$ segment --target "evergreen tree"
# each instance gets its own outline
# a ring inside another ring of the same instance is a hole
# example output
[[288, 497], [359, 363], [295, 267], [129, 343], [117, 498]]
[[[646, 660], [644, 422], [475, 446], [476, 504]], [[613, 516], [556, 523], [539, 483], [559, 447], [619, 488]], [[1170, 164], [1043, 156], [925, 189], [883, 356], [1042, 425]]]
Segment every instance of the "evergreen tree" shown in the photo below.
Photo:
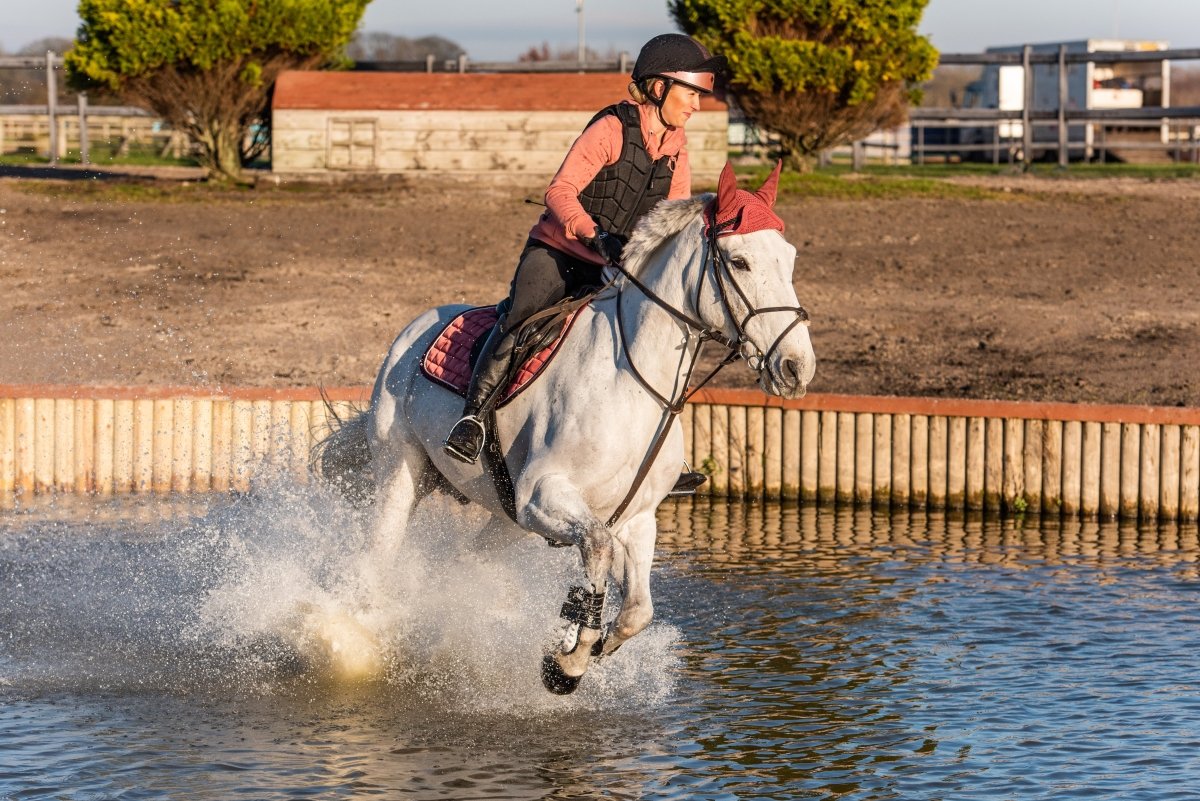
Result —
[[915, 31], [928, 0], [669, 0], [669, 10], [682, 29], [729, 62], [729, 92], [753, 122], [778, 134], [794, 166], [805, 169], [815, 153], [862, 138], [878, 128], [899, 125], [905, 118], [908, 104], [920, 101], [919, 83], [928, 79], [937, 61], [936, 49]]
[[350, 40], [369, 0], [80, 0], [78, 12], [82, 21], [74, 45], [65, 58], [70, 83], [78, 89], [101, 88], [114, 92], [126, 102], [147, 108], [192, 138], [211, 177], [237, 179], [244, 164], [268, 144], [270, 91], [279, 72], [290, 69], [311, 69], [335, 62]]

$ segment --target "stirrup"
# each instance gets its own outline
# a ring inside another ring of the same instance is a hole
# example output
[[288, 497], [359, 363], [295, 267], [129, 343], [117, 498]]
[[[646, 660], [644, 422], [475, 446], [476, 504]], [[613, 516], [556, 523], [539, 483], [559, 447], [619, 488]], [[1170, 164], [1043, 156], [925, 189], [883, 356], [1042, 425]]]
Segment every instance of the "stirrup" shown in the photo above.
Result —
[[[454, 425], [443, 443], [443, 449], [447, 454], [461, 462], [472, 465], [476, 463], [481, 455], [486, 435], [486, 430], [482, 421], [475, 414], [462, 416]], [[478, 433], [470, 431], [467, 426], [475, 425]]]
[[703, 473], [691, 471], [685, 471], [680, 475], [671, 491], [669, 492], [669, 496], [683, 496], [694, 495], [697, 489], [707, 481], [707, 476]]

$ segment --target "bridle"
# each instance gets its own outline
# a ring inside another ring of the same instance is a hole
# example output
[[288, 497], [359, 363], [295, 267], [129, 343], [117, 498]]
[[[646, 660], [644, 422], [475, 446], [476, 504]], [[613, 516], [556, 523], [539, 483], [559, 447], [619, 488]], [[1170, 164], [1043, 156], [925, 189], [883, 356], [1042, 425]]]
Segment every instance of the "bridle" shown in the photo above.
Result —
[[[683, 378], [683, 389], [674, 400], [659, 392], [641, 373], [634, 362], [621, 314], [622, 287], [616, 287], [616, 325], [621, 343], [632, 373], [640, 385], [664, 407], [664, 417], [657, 435], [641, 465], [630, 490], [605, 524], [611, 528], [631, 503], [669, 433], [671, 419], [681, 413], [687, 402], [725, 366], [742, 357], [748, 345], [756, 352], [747, 358], [747, 364], [760, 376], [783, 340], [796, 326], [811, 319], [803, 305], [755, 308], [734, 277], [729, 261], [716, 243], [721, 232], [737, 224], [737, 217], [717, 225], [715, 202], [706, 207], [705, 249], [701, 274], [692, 307], [699, 310], [708, 275], [711, 271], [716, 294], [729, 319], [734, 321], [735, 339], [730, 339], [722, 331], [671, 305], [618, 263], [612, 265], [633, 287], [685, 326], [688, 342], [697, 334], [700, 340], [686, 369], [677, 374]], [[750, 338], [746, 328], [754, 317], [770, 313], [790, 313], [796, 316], [774, 340], [764, 354]], [[726, 356], [695, 386], [691, 387], [691, 378], [707, 341], [713, 341], [728, 348]], [[730, 301], [730, 287], [746, 310], [745, 316], [738, 321]]]
[[[735, 329], [735, 339], [730, 339], [720, 330], [710, 326], [665, 301], [619, 263], [613, 265], [628, 282], [642, 294], [684, 325], [689, 339], [698, 333], [700, 342], [686, 371], [683, 391], [674, 402], [659, 392], [644, 378], [633, 362], [620, 312], [622, 296], [621, 288], [617, 288], [617, 327], [633, 373], [643, 388], [673, 413], [678, 413], [690, 397], [712, 379], [721, 368], [743, 356], [748, 345], [756, 351], [747, 357], [747, 364], [757, 374], [761, 374], [785, 337], [798, 325], [811, 320], [804, 306], [778, 306], [755, 308], [747, 294], [737, 282], [726, 256], [716, 244], [723, 230], [736, 225], [737, 218], [719, 224], [715, 222], [716, 208], [711, 204], [704, 212], [706, 216], [704, 265], [692, 305], [694, 309], [699, 309], [708, 277], [711, 273], [716, 295]], [[790, 313], [796, 316], [774, 340], [764, 353], [754, 344], [747, 331], [748, 323], [757, 316], [771, 313]], [[729, 349], [725, 358], [694, 388], [687, 388], [704, 345], [707, 341], [713, 341]], [[746, 311], [739, 322], [730, 301], [730, 287]]]

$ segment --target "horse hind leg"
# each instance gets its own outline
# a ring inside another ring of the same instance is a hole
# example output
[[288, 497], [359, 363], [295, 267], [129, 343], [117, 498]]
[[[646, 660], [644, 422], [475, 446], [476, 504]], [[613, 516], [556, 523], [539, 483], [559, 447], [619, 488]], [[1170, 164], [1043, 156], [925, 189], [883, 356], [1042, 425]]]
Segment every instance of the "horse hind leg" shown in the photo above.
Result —
[[374, 468], [377, 486], [372, 526], [372, 541], [376, 552], [393, 555], [402, 545], [413, 510], [422, 498], [433, 490], [436, 485], [426, 474], [431, 468], [424, 453], [415, 445], [404, 444], [390, 447], [387, 454], [377, 459]]

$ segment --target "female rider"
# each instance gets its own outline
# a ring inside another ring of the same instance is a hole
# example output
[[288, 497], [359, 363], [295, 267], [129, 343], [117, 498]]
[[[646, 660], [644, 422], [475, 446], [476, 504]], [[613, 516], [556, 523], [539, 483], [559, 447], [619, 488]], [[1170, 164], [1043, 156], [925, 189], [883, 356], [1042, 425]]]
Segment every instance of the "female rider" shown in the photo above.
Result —
[[512, 357], [515, 333], [527, 317], [565, 298], [584, 285], [600, 285], [603, 266], [620, 260], [621, 250], [636, 222], [662, 199], [689, 198], [691, 178], [684, 126], [699, 107], [700, 96], [711, 92], [724, 58], [711, 56], [698, 42], [682, 34], [663, 34], [644, 44], [634, 65], [629, 92], [635, 102], [626, 101], [601, 109], [573, 144], [545, 194], [546, 210], [531, 230], [506, 299], [497, 306], [500, 314], [477, 359], [463, 412], [444, 442], [444, 450], [455, 458], [472, 465], [479, 458], [485, 439], [484, 414], [497, 400]]

